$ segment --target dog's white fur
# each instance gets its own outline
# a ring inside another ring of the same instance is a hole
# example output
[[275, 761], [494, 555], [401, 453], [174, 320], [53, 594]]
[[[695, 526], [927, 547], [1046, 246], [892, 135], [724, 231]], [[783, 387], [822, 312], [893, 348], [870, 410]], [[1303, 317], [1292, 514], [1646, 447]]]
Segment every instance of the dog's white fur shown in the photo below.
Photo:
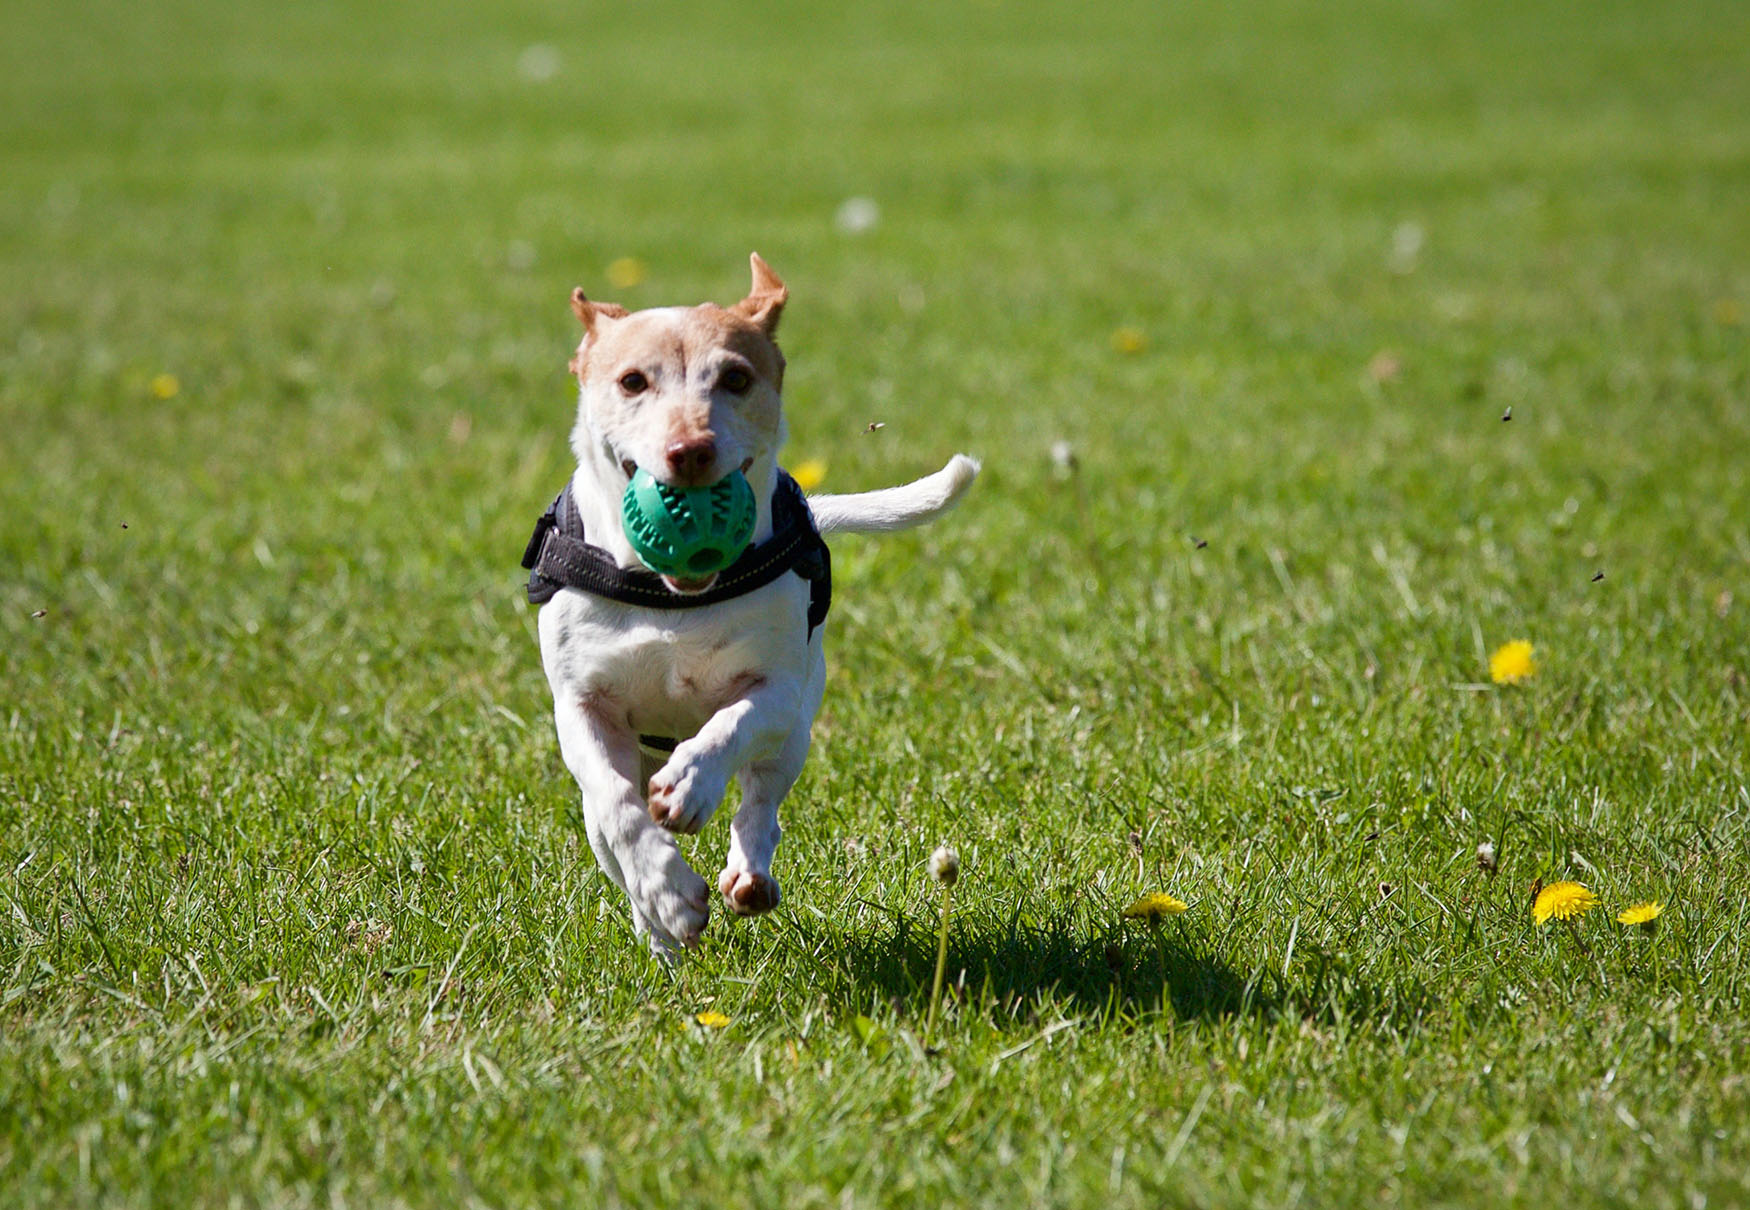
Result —
[[[731, 911], [752, 916], [775, 908], [780, 892], [770, 867], [779, 839], [778, 809], [803, 767], [825, 680], [823, 627], [807, 634], [808, 584], [789, 573], [747, 595], [700, 609], [665, 611], [626, 605], [566, 588], [541, 609], [538, 628], [563, 758], [580, 786], [587, 836], [600, 866], [630, 899], [634, 925], [659, 955], [696, 944], [709, 918], [709, 889], [683, 858], [671, 833], [695, 833], [711, 818], [734, 775], [742, 788], [718, 889]], [[571, 364], [581, 386], [573, 444], [579, 464], [570, 486], [590, 539], [628, 568], [639, 563], [621, 529], [619, 504], [634, 466], [665, 482], [707, 484], [740, 467], [755, 490], [758, 512], [754, 542], [770, 537], [779, 448], [785, 437], [780, 392], [784, 362], [772, 338], [788, 291], [756, 253], [751, 293], [732, 307], [666, 308], [633, 313], [574, 294], [572, 305], [587, 330]], [[978, 472], [975, 460], [957, 454], [942, 470], [904, 486], [866, 493], [815, 497], [809, 502], [822, 533], [889, 531], [927, 522], [955, 504]], [[641, 733], [682, 739], [666, 760], [638, 746]], [[670, 581], [672, 591], [701, 591], [707, 584]]]

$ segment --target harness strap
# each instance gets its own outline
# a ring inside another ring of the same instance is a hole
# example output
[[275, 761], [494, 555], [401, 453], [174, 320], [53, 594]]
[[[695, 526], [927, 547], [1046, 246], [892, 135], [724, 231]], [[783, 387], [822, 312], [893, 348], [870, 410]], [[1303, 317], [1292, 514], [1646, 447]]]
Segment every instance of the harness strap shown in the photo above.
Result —
[[700, 608], [747, 594], [793, 570], [809, 583], [808, 638], [826, 618], [831, 602], [830, 551], [819, 533], [800, 486], [781, 469], [773, 501], [774, 533], [768, 540], [747, 550], [703, 593], [675, 594], [653, 571], [621, 568], [607, 552], [588, 542], [568, 484], [536, 524], [521, 565], [530, 571], [528, 593], [531, 604], [545, 604], [562, 588], [571, 588], [623, 603], [664, 610]]

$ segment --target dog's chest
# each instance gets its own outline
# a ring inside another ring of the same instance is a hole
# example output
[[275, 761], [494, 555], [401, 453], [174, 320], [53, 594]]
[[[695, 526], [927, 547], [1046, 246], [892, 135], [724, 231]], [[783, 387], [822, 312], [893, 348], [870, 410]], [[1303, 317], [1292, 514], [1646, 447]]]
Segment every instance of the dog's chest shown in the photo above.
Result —
[[807, 646], [801, 624], [786, 617], [792, 609], [750, 608], [752, 597], [696, 611], [659, 612], [625, 606], [566, 591], [543, 608], [539, 620], [543, 660], [554, 694], [584, 699], [624, 720], [633, 731], [667, 735], [690, 735], [721, 707], [745, 692], [751, 681], [798, 675]]

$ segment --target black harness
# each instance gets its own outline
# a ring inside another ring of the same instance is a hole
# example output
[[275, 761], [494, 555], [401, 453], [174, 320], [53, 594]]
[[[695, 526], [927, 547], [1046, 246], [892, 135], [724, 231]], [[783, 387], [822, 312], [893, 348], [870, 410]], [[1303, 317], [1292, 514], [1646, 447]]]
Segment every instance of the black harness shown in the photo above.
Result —
[[701, 608], [753, 592], [793, 570], [810, 584], [807, 638], [826, 618], [831, 602], [830, 552], [816, 526], [801, 487], [781, 468], [773, 501], [773, 535], [764, 542], [751, 546], [703, 593], [679, 594], [666, 587], [660, 576], [645, 569], [621, 569], [609, 553], [589, 543], [568, 484], [538, 521], [521, 564], [530, 572], [527, 592], [532, 604], [545, 604], [562, 588], [572, 588], [622, 603], [668, 611]]

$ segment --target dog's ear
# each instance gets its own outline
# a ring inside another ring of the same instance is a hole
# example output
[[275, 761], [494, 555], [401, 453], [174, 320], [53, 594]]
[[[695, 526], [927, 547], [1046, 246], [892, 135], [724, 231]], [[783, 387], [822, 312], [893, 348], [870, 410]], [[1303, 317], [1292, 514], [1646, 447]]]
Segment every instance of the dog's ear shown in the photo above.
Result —
[[625, 318], [628, 313], [625, 308], [617, 304], [591, 301], [586, 296], [582, 287], [576, 287], [572, 293], [570, 299], [571, 308], [587, 331], [593, 331], [598, 316], [614, 319]]
[[782, 309], [787, 299], [787, 289], [782, 281], [757, 252], [751, 255], [752, 287], [748, 296], [730, 308], [731, 312], [751, 321], [770, 338], [775, 335]]
[[587, 298], [583, 289], [579, 287], [574, 289], [570, 298], [571, 308], [585, 329], [585, 342], [568, 362], [568, 369], [573, 375], [581, 378], [583, 372], [584, 348], [595, 331], [596, 321], [603, 317], [614, 319], [625, 318], [628, 313], [624, 307], [611, 303], [593, 302]]

